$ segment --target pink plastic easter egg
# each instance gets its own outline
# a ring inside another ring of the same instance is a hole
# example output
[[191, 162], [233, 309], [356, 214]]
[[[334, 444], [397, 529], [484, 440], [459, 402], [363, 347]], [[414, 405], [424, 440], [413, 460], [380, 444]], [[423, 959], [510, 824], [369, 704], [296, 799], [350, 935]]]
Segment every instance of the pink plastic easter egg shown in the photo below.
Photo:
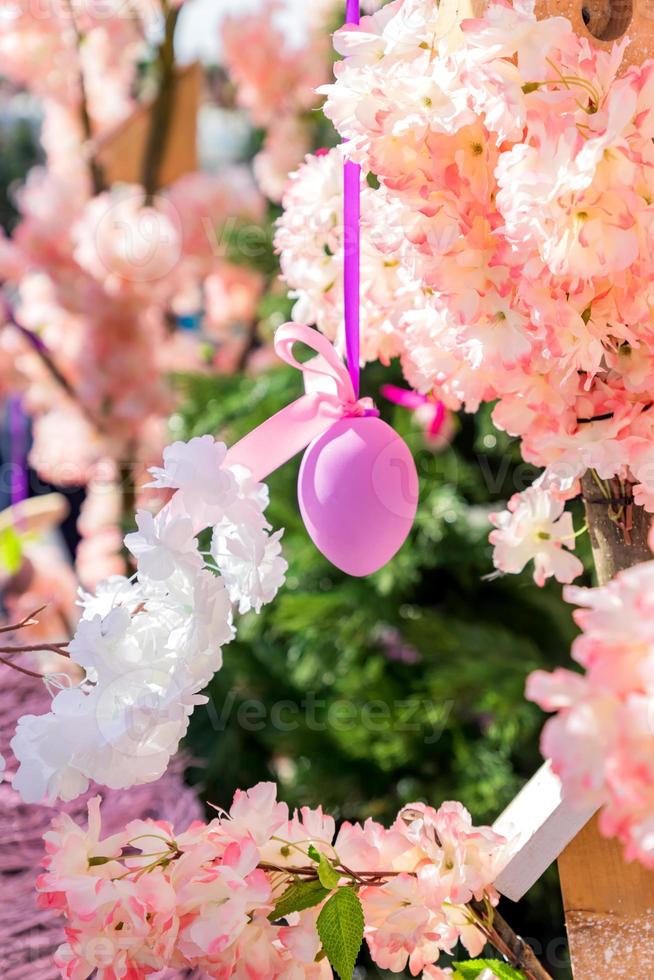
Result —
[[325, 433], [313, 441], [305, 453], [300, 470], [298, 492], [300, 509], [307, 529], [315, 545], [336, 567], [353, 576], [365, 576], [383, 567], [402, 546], [413, 524], [418, 503], [418, 478], [412, 455], [405, 443], [392, 428], [377, 417], [351, 417], [338, 421]]

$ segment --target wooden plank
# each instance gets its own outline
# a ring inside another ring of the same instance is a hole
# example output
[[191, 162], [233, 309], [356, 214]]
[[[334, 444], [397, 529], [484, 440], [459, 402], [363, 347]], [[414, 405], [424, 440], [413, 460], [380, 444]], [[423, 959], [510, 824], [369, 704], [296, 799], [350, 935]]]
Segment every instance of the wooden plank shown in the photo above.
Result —
[[[202, 70], [200, 63], [195, 63], [179, 71], [175, 89], [170, 134], [159, 172], [159, 185], [166, 187], [182, 176], [198, 169], [197, 144], [197, 118], [201, 94]], [[143, 161], [150, 125], [151, 105], [145, 104], [136, 109], [128, 119], [95, 141], [92, 151], [102, 170], [107, 184], [120, 183], [141, 183], [143, 175]]]
[[545, 763], [519, 793], [495, 822], [493, 829], [516, 843], [511, 856], [495, 883], [500, 893], [516, 903], [523, 897], [593, 816], [595, 808], [578, 809], [570, 805], [564, 798], [561, 782], [553, 772], [549, 763]]

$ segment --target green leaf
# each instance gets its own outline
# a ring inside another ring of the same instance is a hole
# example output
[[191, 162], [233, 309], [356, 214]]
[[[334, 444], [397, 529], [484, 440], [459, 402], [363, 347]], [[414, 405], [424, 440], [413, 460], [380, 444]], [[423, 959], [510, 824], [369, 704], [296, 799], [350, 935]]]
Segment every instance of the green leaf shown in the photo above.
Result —
[[354, 968], [363, 939], [364, 927], [364, 916], [360, 901], [353, 889], [349, 887], [342, 887], [335, 892], [322, 908], [317, 920], [317, 930], [323, 946], [332, 967], [342, 980], [352, 980]]
[[325, 855], [321, 853], [319, 856], [318, 876], [321, 884], [330, 891], [337, 887], [342, 876], [334, 868], [331, 863]]
[[0, 564], [8, 574], [13, 575], [19, 570], [22, 562], [22, 549], [20, 537], [12, 528], [6, 528], [0, 535]]
[[292, 883], [282, 895], [273, 910], [268, 917], [272, 923], [281, 918], [285, 918], [294, 912], [300, 912], [317, 905], [325, 899], [330, 892], [318, 880], [300, 881]]
[[320, 862], [321, 854], [312, 843], [309, 847], [307, 852], [310, 859], [318, 863]]
[[493, 975], [500, 980], [525, 980], [524, 974], [516, 970], [509, 965], [501, 961], [481, 959], [471, 961], [455, 963], [454, 965], [461, 980], [474, 980], [481, 977], [485, 980], [484, 973], [487, 970], [489, 979]]

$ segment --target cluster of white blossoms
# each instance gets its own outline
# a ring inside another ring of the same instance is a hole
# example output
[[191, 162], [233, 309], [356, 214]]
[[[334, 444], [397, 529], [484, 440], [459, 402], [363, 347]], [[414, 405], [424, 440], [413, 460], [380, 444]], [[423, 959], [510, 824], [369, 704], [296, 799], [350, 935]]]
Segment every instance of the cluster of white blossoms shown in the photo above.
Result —
[[[271, 601], [284, 580], [287, 565], [281, 555], [280, 532], [273, 532], [264, 514], [269, 499], [266, 485], [255, 482], [244, 468], [227, 465], [225, 446], [207, 435], [187, 442], [177, 442], [164, 451], [164, 467], [152, 470], [155, 487], [175, 490], [169, 502], [156, 516], [142, 509], [137, 515], [137, 531], [126, 536], [125, 544], [137, 561], [137, 573], [130, 579], [115, 576], [101, 584], [95, 595], [81, 594], [82, 616], [69, 650], [71, 660], [86, 672], [77, 686], [64, 686], [54, 695], [50, 712], [42, 716], [26, 715], [19, 720], [12, 747], [20, 766], [12, 784], [26, 802], [72, 800], [87, 789], [90, 780], [117, 789], [159, 779], [187, 730], [189, 717], [197, 705], [207, 702], [201, 693], [222, 663], [221, 647], [234, 637], [233, 609], [259, 611], [264, 603]], [[208, 528], [213, 529], [210, 551], [203, 555], [196, 535]]]

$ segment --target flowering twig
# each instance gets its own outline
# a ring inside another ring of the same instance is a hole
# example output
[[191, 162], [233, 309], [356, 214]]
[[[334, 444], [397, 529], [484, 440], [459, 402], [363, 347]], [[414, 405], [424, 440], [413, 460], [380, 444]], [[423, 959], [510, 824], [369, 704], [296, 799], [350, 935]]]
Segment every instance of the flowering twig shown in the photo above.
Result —
[[[553, 980], [540, 963], [529, 945], [521, 939], [487, 900], [472, 901], [464, 907], [470, 912], [471, 920], [480, 930], [489, 942], [511, 966], [523, 973], [527, 980]], [[391, 879], [407, 872], [387, 871], [354, 871], [335, 861], [332, 868], [356, 887], [383, 887]], [[299, 879], [304, 884], [321, 881], [318, 865], [285, 866], [267, 862], [260, 862], [257, 868], [271, 874], [281, 875], [288, 885]], [[182, 852], [175, 841], [165, 841], [168, 850], [149, 855], [138, 856], [155, 858], [151, 864], [136, 867], [121, 875], [116, 881], [132, 876], [136, 879], [160, 866], [166, 866], [182, 857]], [[94, 863], [104, 863], [109, 858], [95, 857]]]
[[17, 623], [4, 626], [0, 626], [0, 634], [14, 632], [20, 629], [37, 624], [38, 620], [35, 618], [47, 607], [43, 605], [34, 612], [27, 615], [24, 619]]
[[84, 42], [84, 38], [79, 28], [76, 18], [72, 0], [65, 0], [70, 18], [71, 26], [75, 36], [78, 59], [78, 80], [80, 95], [80, 118], [85, 141], [85, 148], [88, 154], [88, 166], [95, 196], [101, 193], [107, 188], [102, 168], [88, 148], [92, 145], [93, 135], [93, 129], [89, 110], [85, 79], [80, 54], [80, 48]]
[[0, 654], [9, 655], [16, 653], [52, 652], [65, 657], [69, 657], [69, 653], [66, 649], [66, 643], [56, 644], [58, 643], [45, 643], [38, 644], [15, 646], [0, 647]]

